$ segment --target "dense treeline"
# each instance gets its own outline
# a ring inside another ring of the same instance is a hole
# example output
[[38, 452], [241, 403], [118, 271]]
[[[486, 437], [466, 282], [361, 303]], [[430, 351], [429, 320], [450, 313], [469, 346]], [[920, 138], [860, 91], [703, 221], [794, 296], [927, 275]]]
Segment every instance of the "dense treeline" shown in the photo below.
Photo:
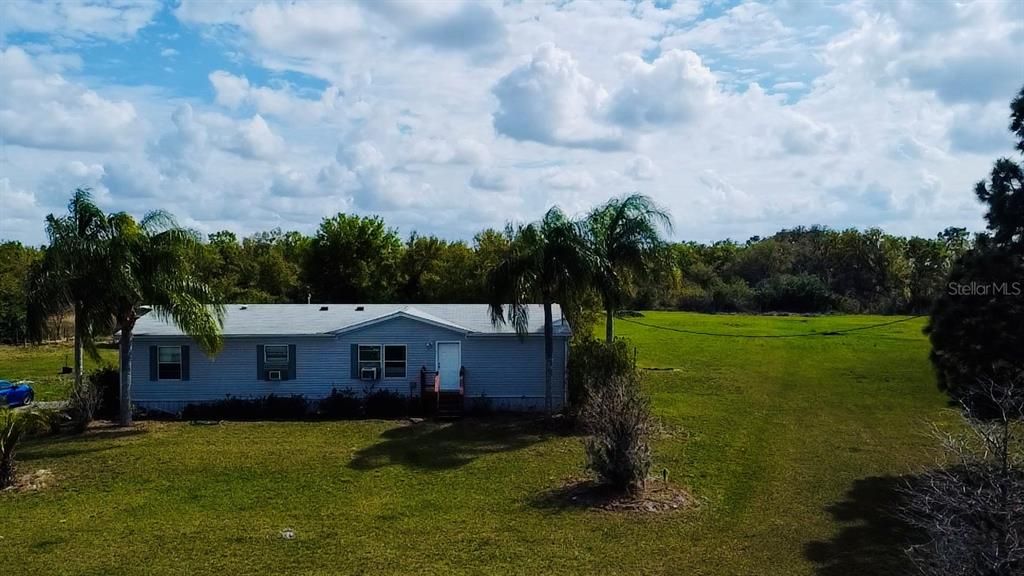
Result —
[[[952, 262], [974, 243], [964, 228], [950, 228], [933, 238], [892, 236], [877, 229], [837, 231], [821, 227], [800, 227], [740, 243], [728, 240], [709, 244], [690, 242], [670, 244], [654, 275], [636, 276], [631, 296], [622, 303], [622, 308], [658, 308], [718, 312], [827, 312], [926, 313], [943, 286]], [[314, 236], [275, 229], [240, 238], [228, 230], [209, 234], [194, 262], [200, 277], [205, 278], [224, 302], [274, 303], [305, 302], [486, 302], [486, 275], [505, 251], [509, 240], [504, 231], [488, 229], [477, 234], [470, 243], [414, 234], [404, 240], [379, 218], [340, 214], [323, 220]], [[0, 244], [0, 340], [11, 342], [25, 339], [25, 280], [32, 263], [40, 259], [44, 249], [8, 242]]]
[[[933, 238], [891, 236], [877, 229], [836, 231], [821, 227], [786, 229], [768, 238], [753, 238], [742, 244], [727, 240], [708, 245], [691, 242], [671, 244], [656, 274], [635, 278], [636, 288], [623, 308], [659, 308], [719, 312], [749, 311], [917, 313], [926, 312], [941, 289], [952, 262], [973, 243], [965, 228], [950, 228]], [[324, 220], [314, 237], [277, 230], [259, 233], [239, 241], [231, 232], [212, 233], [199, 266], [203, 274], [227, 302], [350, 302], [486, 302], [486, 275], [508, 245], [507, 235], [492, 228], [481, 232], [469, 243], [413, 234], [404, 241], [380, 219], [340, 214]]]

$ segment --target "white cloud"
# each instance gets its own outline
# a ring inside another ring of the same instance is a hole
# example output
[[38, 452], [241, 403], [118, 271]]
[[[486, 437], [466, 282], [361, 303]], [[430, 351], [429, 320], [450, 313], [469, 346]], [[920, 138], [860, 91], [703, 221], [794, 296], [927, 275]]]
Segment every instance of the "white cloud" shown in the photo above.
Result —
[[444, 138], [414, 138], [405, 149], [402, 160], [409, 163], [444, 164], [460, 164], [477, 165], [487, 162], [490, 156], [489, 152], [483, 144], [471, 138], [462, 138], [451, 144]]
[[190, 105], [186, 104], [179, 107], [171, 116], [175, 129], [162, 136], [152, 149], [151, 154], [164, 171], [174, 176], [185, 176], [195, 181], [204, 170], [209, 157], [208, 142], [209, 138], [206, 126], [197, 121]]
[[595, 181], [592, 175], [586, 170], [572, 169], [553, 169], [548, 171], [542, 176], [540, 181], [544, 184], [554, 189], [571, 190], [585, 190], [591, 188], [595, 185]]
[[244, 105], [252, 106], [259, 113], [292, 121], [303, 122], [338, 121], [359, 116], [362, 112], [355, 106], [350, 110], [345, 110], [345, 102], [340, 88], [332, 85], [325, 88], [318, 99], [303, 98], [288, 87], [277, 89], [264, 86], [252, 86], [246, 77], [233, 75], [221, 70], [210, 73], [209, 79], [215, 90], [215, 99], [217, 103], [228, 108], [236, 109]]
[[543, 44], [535, 50], [529, 63], [519, 66], [499, 81], [492, 90], [500, 104], [493, 117], [494, 128], [499, 133], [517, 140], [527, 140], [559, 146], [601, 149], [614, 149], [622, 146], [622, 135], [599, 121], [607, 95], [606, 90], [580, 72], [578, 65], [571, 55], [551, 44]]
[[285, 147], [284, 140], [272, 131], [262, 116], [257, 114], [247, 122], [241, 123], [226, 145], [226, 149], [231, 150], [243, 156], [257, 159], [270, 160], [276, 159], [283, 151]]
[[85, 38], [90, 37], [123, 40], [130, 38], [150, 22], [160, 8], [158, 0], [57, 0], [49, 2], [0, 2], [0, 39], [7, 33], [19, 31], [62, 35], [74, 38]]
[[104, 171], [101, 182], [109, 191], [113, 195], [119, 198], [158, 198], [162, 195], [165, 179], [156, 169], [146, 162], [116, 162], [102, 166]]
[[514, 186], [514, 183], [507, 173], [501, 171], [489, 166], [482, 166], [475, 169], [471, 175], [468, 183], [472, 187], [477, 189], [493, 191], [502, 191], [510, 189]]
[[623, 66], [628, 70], [626, 79], [611, 100], [609, 115], [615, 121], [621, 124], [638, 127], [651, 127], [688, 121], [706, 111], [713, 105], [718, 90], [715, 76], [695, 52], [672, 49], [666, 52], [649, 65], [636, 55], [623, 56]]
[[140, 128], [134, 106], [130, 102], [109, 100], [80, 85], [69, 82], [59, 74], [46, 72], [38, 67], [31, 57], [19, 47], [13, 46], [0, 52], [0, 135], [5, 143], [31, 147], [70, 150], [105, 150], [127, 147], [138, 140]]
[[35, 196], [32, 192], [16, 188], [12, 186], [8, 178], [4, 177], [0, 179], [0, 202], [4, 207], [2, 215], [3, 219], [26, 219], [40, 217], [41, 213], [37, 205]]
[[631, 178], [635, 180], [642, 180], [647, 181], [652, 180], [660, 175], [660, 171], [650, 158], [646, 156], [641, 155], [633, 158], [628, 161], [625, 168], [624, 173]]
[[[641, 190], [675, 211], [679, 237], [707, 240], [770, 233], [783, 226], [821, 222], [837, 226], [881, 224], [895, 232], [931, 235], [950, 224], [979, 227], [981, 211], [970, 189], [1007, 145], [1006, 106], [1017, 84], [1024, 21], [1011, 3], [861, 2], [850, 4], [744, 3], [729, 7], [701, 2], [365, 2], [330, 5], [297, 1], [183, 2], [133, 44], [115, 44], [141, 29], [137, 19], [113, 26], [107, 17], [67, 24], [65, 4], [26, 6], [57, 24], [11, 24], [11, 3], [3, 4], [0, 28], [7, 42], [0, 77], [0, 128], [5, 146], [0, 172], [10, 190], [31, 191], [39, 211], [59, 211], [72, 187], [89, 184], [109, 209], [166, 208], [204, 232], [229, 227], [243, 233], [276, 225], [312, 231], [322, 216], [339, 209], [378, 213], [400, 229], [468, 238], [481, 227], [537, 218], [552, 202], [577, 212], [613, 195]], [[19, 220], [0, 235], [41, 241], [42, 221]], [[181, 55], [209, 51], [211, 68], [186, 71]], [[209, 75], [209, 86], [175, 80], [184, 72]], [[13, 30], [50, 29], [29, 45]], [[155, 194], [142, 201], [124, 195]]]

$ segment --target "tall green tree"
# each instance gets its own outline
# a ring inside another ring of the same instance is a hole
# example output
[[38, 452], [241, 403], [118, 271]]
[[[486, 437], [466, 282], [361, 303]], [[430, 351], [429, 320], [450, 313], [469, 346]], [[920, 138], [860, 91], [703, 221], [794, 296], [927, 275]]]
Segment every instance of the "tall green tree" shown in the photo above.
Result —
[[614, 198], [593, 210], [586, 219], [587, 237], [590, 242], [590, 250], [596, 258], [597, 266], [594, 277], [601, 296], [606, 315], [606, 341], [611, 342], [614, 338], [614, 313], [621, 305], [624, 298], [633, 288], [635, 277], [651, 275], [662, 265], [665, 242], [661, 235], [663, 230], [670, 232], [672, 227], [670, 216], [667, 211], [657, 206], [649, 197], [638, 193], [620, 198]]
[[212, 288], [200, 278], [192, 262], [202, 248], [197, 234], [178, 226], [172, 216], [165, 212], [155, 210], [138, 221], [126, 213], [115, 213], [108, 218], [109, 241], [109, 275], [107, 285], [107, 297], [102, 304], [114, 318], [116, 327], [120, 330], [120, 399], [119, 418], [122, 426], [130, 426], [132, 422], [131, 388], [132, 374], [133, 330], [138, 319], [146, 312], [171, 321], [208, 353], [218, 352], [222, 344], [220, 332], [224, 316], [224, 308], [215, 303], [215, 295]]
[[109, 236], [108, 221], [103, 211], [94, 203], [89, 189], [75, 189], [69, 204], [67, 214], [59, 217], [50, 214], [46, 218], [46, 230], [49, 242], [42, 259], [30, 271], [27, 310], [29, 329], [34, 340], [44, 338], [49, 318], [73, 308], [74, 316], [74, 379], [76, 390], [83, 386], [83, 357], [86, 353], [95, 360], [100, 359], [94, 338], [97, 333], [109, 333], [112, 324], [108, 309], [103, 304], [106, 294]]
[[395, 230], [387, 227], [380, 217], [363, 217], [340, 213], [336, 216], [323, 219], [308, 251], [307, 274], [314, 298], [327, 302], [349, 303], [360, 302], [388, 302], [395, 297], [402, 243]]
[[[935, 303], [928, 329], [932, 347], [931, 359], [938, 373], [940, 386], [955, 399], [963, 401], [973, 408], [984, 412], [985, 406], [974, 406], [974, 401], [987, 402], [978, 390], [983, 381], [1009, 381], [1024, 374], [1024, 232], [1024, 164], [1018, 159], [1000, 158], [995, 163], [988, 179], [978, 183], [974, 193], [986, 206], [987, 233], [979, 234], [974, 246], [963, 254], [952, 267], [945, 292]], [[1024, 154], [1024, 87], [1011, 104], [1010, 129], [1018, 139], [1016, 149]]]
[[27, 310], [27, 288], [26, 281], [30, 269], [43, 256], [39, 249], [29, 246], [24, 246], [19, 242], [11, 241], [9, 242], [0, 242], [0, 342], [22, 343], [28, 339]]
[[553, 346], [553, 304], [557, 302], [567, 308], [582, 293], [588, 290], [597, 266], [596, 260], [591, 253], [585, 237], [585, 225], [568, 217], [557, 207], [552, 207], [540, 221], [514, 228], [510, 225], [506, 228], [507, 248], [489, 273], [487, 278], [489, 308], [492, 321], [495, 325], [510, 323], [522, 338], [527, 334], [529, 319], [529, 304], [538, 302], [542, 303], [544, 315], [545, 385], [545, 408], [549, 415], [552, 410]]

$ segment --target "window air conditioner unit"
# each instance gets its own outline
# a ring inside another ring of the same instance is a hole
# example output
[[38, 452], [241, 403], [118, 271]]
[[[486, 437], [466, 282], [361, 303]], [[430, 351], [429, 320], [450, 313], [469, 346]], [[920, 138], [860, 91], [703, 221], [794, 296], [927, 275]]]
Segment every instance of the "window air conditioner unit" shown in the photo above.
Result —
[[267, 376], [268, 380], [275, 381], [279, 381], [283, 379], [281, 370], [267, 370]]
[[360, 380], [377, 380], [377, 367], [362, 367], [360, 373]]

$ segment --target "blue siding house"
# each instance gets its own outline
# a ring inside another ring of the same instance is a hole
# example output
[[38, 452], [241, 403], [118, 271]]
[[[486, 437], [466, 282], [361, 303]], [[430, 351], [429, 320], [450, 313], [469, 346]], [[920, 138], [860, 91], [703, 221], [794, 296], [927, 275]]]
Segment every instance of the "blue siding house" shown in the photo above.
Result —
[[[543, 307], [531, 304], [526, 337], [521, 337], [509, 326], [493, 326], [487, 306], [480, 304], [233, 304], [227, 306], [223, 329], [224, 347], [216, 356], [208, 356], [175, 326], [148, 313], [136, 325], [132, 372], [133, 402], [141, 408], [177, 413], [187, 404], [216, 401], [226, 397], [247, 398], [270, 395], [303, 395], [312, 401], [329, 395], [333, 389], [363, 393], [383, 389], [418, 397], [427, 387], [449, 397], [458, 394], [463, 405], [482, 401], [494, 409], [541, 410], [545, 408]], [[554, 371], [552, 389], [553, 408], [560, 409], [565, 403], [565, 367], [570, 329], [557, 304], [554, 308]]]

